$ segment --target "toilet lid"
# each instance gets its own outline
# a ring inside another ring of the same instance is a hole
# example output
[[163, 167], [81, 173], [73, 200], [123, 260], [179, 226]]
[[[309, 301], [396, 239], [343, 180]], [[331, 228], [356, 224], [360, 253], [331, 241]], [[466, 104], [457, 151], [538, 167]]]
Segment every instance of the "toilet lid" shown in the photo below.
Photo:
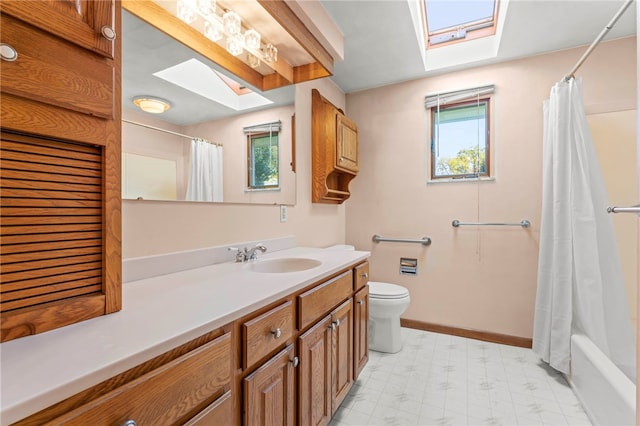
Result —
[[402, 298], [410, 296], [407, 288], [397, 285], [388, 283], [380, 282], [369, 281], [369, 292], [370, 298], [385, 299], [397, 299]]

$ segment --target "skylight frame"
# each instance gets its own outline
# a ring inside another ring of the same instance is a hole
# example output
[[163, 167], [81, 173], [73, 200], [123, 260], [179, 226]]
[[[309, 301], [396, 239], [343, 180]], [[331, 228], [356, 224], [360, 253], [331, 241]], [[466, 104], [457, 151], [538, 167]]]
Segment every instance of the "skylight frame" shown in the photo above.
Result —
[[[427, 2], [430, 0], [421, 0], [422, 21], [425, 38], [425, 45], [427, 49], [437, 48], [494, 35], [496, 34], [498, 23], [498, 17], [500, 0], [494, 0], [494, 6], [493, 15], [490, 17], [467, 22], [430, 32], [428, 27], [427, 12]], [[431, 42], [436, 37], [445, 36], [451, 33], [451, 39], [446, 41]], [[461, 37], [456, 35], [458, 30], [465, 30], [465, 35]]]

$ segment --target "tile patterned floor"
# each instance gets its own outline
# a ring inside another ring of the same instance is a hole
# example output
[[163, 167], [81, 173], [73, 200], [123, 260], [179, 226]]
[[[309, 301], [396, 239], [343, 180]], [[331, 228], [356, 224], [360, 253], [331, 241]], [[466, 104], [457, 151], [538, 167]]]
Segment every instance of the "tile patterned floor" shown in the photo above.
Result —
[[469, 425], [592, 425], [563, 376], [539, 361], [531, 350], [459, 337], [402, 328], [404, 349], [397, 354], [370, 353], [369, 362], [331, 422], [330, 426], [347, 426], [381, 425], [390, 426], [429, 425], [446, 426]]

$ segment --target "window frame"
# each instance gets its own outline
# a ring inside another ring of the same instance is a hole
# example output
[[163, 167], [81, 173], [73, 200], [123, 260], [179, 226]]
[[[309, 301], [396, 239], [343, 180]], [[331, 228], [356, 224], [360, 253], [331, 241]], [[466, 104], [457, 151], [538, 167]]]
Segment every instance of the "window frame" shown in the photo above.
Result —
[[[429, 30], [427, 15], [427, 0], [420, 0], [422, 19], [426, 49], [430, 49], [442, 47], [481, 38], [495, 35], [497, 31], [499, 10], [500, 0], [495, 0], [493, 15], [492, 17], [481, 19], [452, 26], [434, 31]], [[451, 39], [447, 41], [439, 41], [433, 44], [432, 39], [435, 37], [441, 36], [451, 34]], [[460, 29], [465, 30], [465, 35], [459, 38], [454, 35]]]
[[[470, 99], [444, 105], [438, 105], [428, 108], [429, 120], [428, 150], [430, 158], [429, 163], [430, 168], [428, 182], [443, 182], [465, 180], [490, 180], [494, 178], [491, 158], [493, 154], [491, 110], [493, 107], [493, 95], [486, 95], [479, 99]], [[486, 109], [485, 124], [486, 130], [485, 134], [486, 140], [485, 148], [486, 152], [485, 154], [486, 172], [482, 173], [474, 173], [447, 175], [436, 175], [436, 168], [437, 160], [435, 152], [435, 130], [436, 128], [435, 117], [438, 110], [457, 108], [464, 106], [475, 107], [480, 104], [486, 104]]]
[[[265, 132], [247, 133], [247, 160], [246, 191], [271, 191], [280, 189], [280, 146], [279, 131], [273, 131], [269, 132]], [[273, 185], [264, 185], [260, 186], [252, 185], [252, 176], [255, 183], [255, 177], [253, 163], [253, 158], [255, 158], [253, 154], [254, 140], [259, 138], [263, 138], [265, 137], [272, 137], [276, 138], [277, 156], [277, 183]]]

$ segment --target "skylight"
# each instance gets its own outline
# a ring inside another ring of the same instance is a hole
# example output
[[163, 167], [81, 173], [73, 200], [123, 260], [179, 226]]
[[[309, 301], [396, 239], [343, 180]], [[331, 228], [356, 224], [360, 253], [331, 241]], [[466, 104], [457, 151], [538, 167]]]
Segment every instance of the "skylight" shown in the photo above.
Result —
[[433, 47], [483, 37], [495, 34], [497, 20], [498, 0], [463, 0], [459, 1], [443, 0], [423, 0], [424, 23], [426, 27], [425, 32], [427, 36], [427, 47]]
[[240, 87], [236, 89], [231, 86], [241, 86], [236, 82], [233, 84], [227, 84], [228, 77], [223, 80], [220, 74], [207, 65], [196, 59], [191, 59], [155, 73], [153, 75], [220, 104], [237, 111], [253, 108], [273, 103], [272, 101], [254, 92], [244, 90]]

